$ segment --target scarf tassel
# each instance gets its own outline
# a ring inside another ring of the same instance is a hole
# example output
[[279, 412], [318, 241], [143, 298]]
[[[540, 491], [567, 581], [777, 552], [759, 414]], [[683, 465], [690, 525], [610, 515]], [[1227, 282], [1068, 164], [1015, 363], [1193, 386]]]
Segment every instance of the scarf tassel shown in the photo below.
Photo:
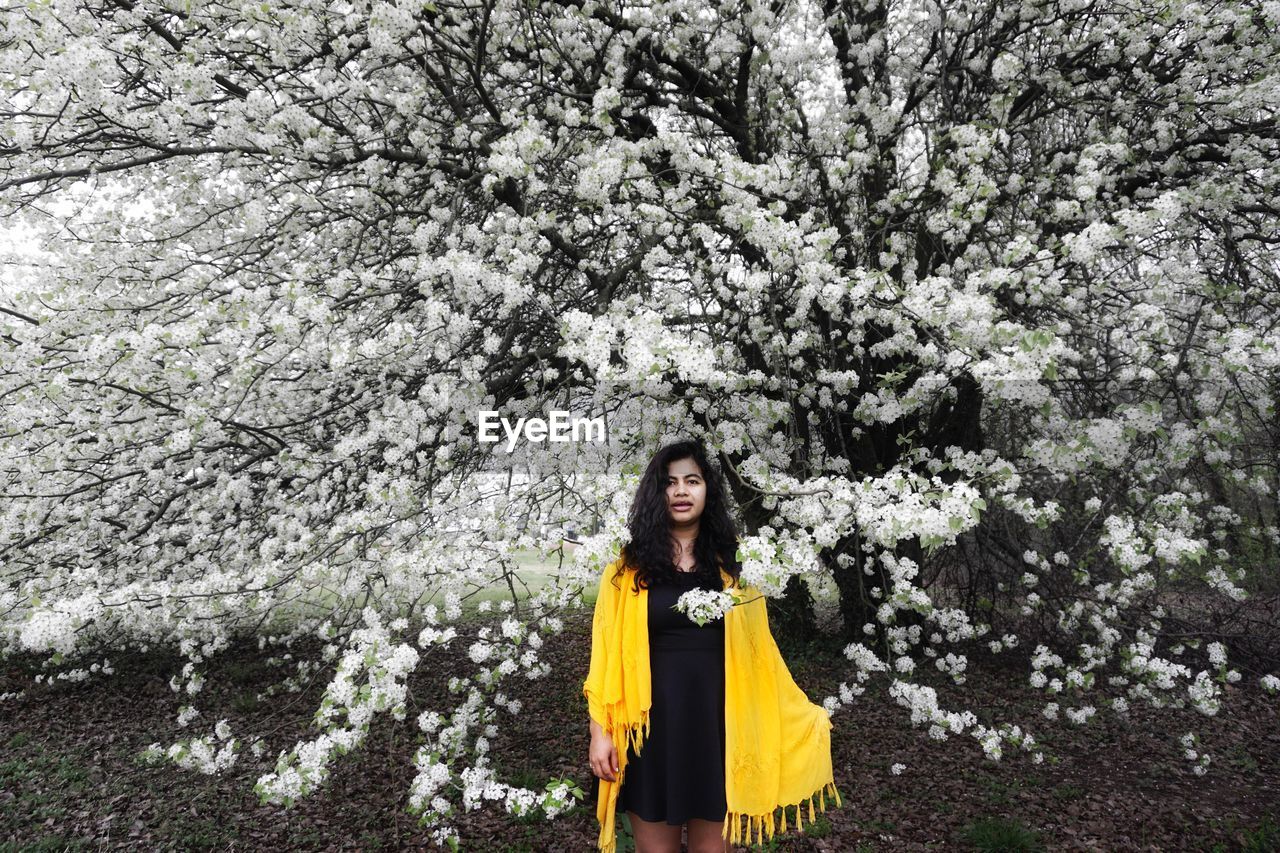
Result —
[[642, 721], [628, 726], [624, 730], [625, 749], [634, 751], [637, 756], [641, 753], [642, 747], [649, 734], [649, 716], [647, 712], [642, 712]]
[[754, 815], [731, 811], [726, 815], [722, 837], [727, 839], [731, 845], [761, 843], [765, 840], [772, 840], [776, 834], [787, 832], [787, 807], [795, 807], [795, 829], [802, 832], [804, 825], [803, 808], [808, 803], [808, 821], [811, 826], [815, 821], [815, 810], [825, 813], [828, 793], [832, 796], [834, 806], [842, 806], [842, 798], [833, 780], [822, 786], [809, 797], [782, 807], [779, 819], [776, 810], [767, 813]]
[[[621, 738], [625, 745], [623, 750], [633, 750], [638, 757], [650, 730], [650, 722], [648, 708], [641, 711], [641, 721], [617, 726], [621, 729]], [[597, 845], [599, 853], [616, 853], [616, 812], [611, 811], [608, 822], [601, 827]], [[615, 798], [624, 780], [626, 770], [624, 753], [624, 760], [617, 776], [614, 791]], [[617, 747], [617, 738], [610, 734], [611, 738]]]

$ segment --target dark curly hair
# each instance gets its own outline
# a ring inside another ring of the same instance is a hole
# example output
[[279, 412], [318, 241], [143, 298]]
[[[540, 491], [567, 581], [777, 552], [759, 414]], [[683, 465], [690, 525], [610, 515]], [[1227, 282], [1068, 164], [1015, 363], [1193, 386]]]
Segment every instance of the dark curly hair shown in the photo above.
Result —
[[628, 566], [636, 568], [635, 591], [659, 582], [672, 582], [678, 569], [674, 563], [671, 523], [666, 495], [670, 463], [691, 458], [701, 470], [706, 488], [705, 506], [699, 520], [699, 532], [693, 548], [697, 564], [696, 586], [718, 590], [724, 585], [718, 571], [721, 565], [737, 584], [742, 566], [737, 559], [737, 529], [729, 513], [728, 494], [718, 469], [711, 465], [701, 441], [695, 439], [675, 442], [660, 449], [651, 459], [641, 479], [631, 506], [628, 523], [631, 539], [621, 550], [621, 560], [614, 576], [614, 585]]

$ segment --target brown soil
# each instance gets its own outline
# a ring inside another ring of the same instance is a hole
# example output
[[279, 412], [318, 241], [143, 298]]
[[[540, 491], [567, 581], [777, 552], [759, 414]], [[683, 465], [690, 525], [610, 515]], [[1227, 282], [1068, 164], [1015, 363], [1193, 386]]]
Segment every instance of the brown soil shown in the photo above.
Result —
[[[290, 810], [259, 805], [252, 783], [273, 766], [276, 753], [313, 734], [307, 725], [323, 691], [323, 679], [279, 702], [253, 703], [252, 697], [277, 677], [254, 642], [228, 650], [209, 666], [205, 688], [195, 699], [202, 713], [187, 730], [175, 725], [179, 699], [167, 686], [181, 662], [170, 655], [149, 654], [113, 661], [117, 674], [80, 683], [28, 687], [23, 699], [0, 702], [0, 849], [428, 849], [427, 834], [406, 811], [418, 712], [451, 708], [447, 678], [475, 669], [465, 655], [468, 639], [460, 636], [449, 649], [426, 653], [412, 684], [413, 703], [404, 722], [381, 719], [361, 749], [338, 760], [324, 789]], [[882, 681], [835, 717], [833, 756], [844, 803], [805, 835], [789, 832], [765, 848], [801, 851], [973, 849], [965, 829], [984, 818], [1005, 818], [1034, 831], [1049, 850], [1200, 850], [1275, 849], [1280, 818], [1280, 698], [1265, 695], [1253, 682], [1230, 687], [1219, 715], [1210, 719], [1192, 712], [1135, 708], [1126, 723], [1103, 711], [1085, 728], [1038, 716], [1045, 697], [1026, 685], [1024, 653], [996, 657], [979, 650], [970, 652], [970, 680], [958, 689], [933, 680], [945, 708], [981, 707], [990, 722], [1016, 722], [1043, 742], [1049, 757], [1042, 766], [1017, 753], [993, 763], [970, 737], [932, 742], [887, 695]], [[586, 790], [586, 801], [555, 822], [521, 819], [485, 807], [457, 818], [463, 850], [590, 850], [595, 846], [594, 783], [587, 765], [588, 721], [580, 688], [589, 658], [589, 612], [566, 619], [566, 631], [543, 648], [555, 671], [546, 679], [505, 682], [506, 692], [523, 700], [524, 710], [501, 729], [490, 753], [504, 778], [539, 789], [551, 777], [572, 776]], [[244, 752], [232, 769], [218, 778], [135, 760], [146, 745], [206, 733], [224, 716], [237, 736], [270, 731], [262, 759]], [[850, 671], [835, 642], [786, 652], [795, 679], [816, 702], [833, 693]], [[1207, 776], [1196, 777], [1177, 740], [1186, 731], [1197, 731], [1213, 760]], [[30, 686], [31, 661], [11, 660], [0, 664], [0, 693]], [[899, 776], [889, 771], [896, 762], [908, 768]]]

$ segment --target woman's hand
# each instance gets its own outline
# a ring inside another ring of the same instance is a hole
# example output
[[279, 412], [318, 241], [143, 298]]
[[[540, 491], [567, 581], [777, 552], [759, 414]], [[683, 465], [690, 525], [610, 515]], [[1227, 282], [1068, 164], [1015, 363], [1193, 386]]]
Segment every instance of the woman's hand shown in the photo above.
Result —
[[591, 741], [589, 753], [592, 772], [597, 777], [611, 782], [616, 781], [616, 775], [618, 771], [618, 763], [617, 752], [612, 740], [593, 719], [590, 726], [591, 730]]

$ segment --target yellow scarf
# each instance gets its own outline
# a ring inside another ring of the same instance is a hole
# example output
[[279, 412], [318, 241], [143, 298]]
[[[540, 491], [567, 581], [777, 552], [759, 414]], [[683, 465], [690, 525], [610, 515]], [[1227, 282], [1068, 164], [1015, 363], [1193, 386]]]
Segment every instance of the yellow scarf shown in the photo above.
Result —
[[[733, 844], [758, 842], [775, 835], [775, 810], [794, 804], [797, 829], [802, 825], [801, 805], [808, 800], [808, 820], [813, 822], [816, 802], [824, 812], [828, 792], [842, 805], [834, 783], [830, 744], [831, 717], [822, 706], [811, 703], [793, 680], [769, 630], [764, 597], [754, 587], [741, 586], [742, 600], [725, 617], [726, 818], [723, 835]], [[591, 716], [614, 741], [620, 767], [614, 782], [599, 779], [597, 816], [601, 826], [598, 848], [613, 853], [616, 843], [615, 824], [617, 797], [624, 778], [629, 745], [639, 754], [648, 731], [651, 694], [649, 661], [647, 588], [633, 592], [635, 569], [629, 566], [613, 583], [617, 559], [605, 569], [594, 611], [590, 669], [583, 688]], [[787, 831], [785, 807], [777, 831]], [[721, 569], [726, 590], [734, 580]]]

